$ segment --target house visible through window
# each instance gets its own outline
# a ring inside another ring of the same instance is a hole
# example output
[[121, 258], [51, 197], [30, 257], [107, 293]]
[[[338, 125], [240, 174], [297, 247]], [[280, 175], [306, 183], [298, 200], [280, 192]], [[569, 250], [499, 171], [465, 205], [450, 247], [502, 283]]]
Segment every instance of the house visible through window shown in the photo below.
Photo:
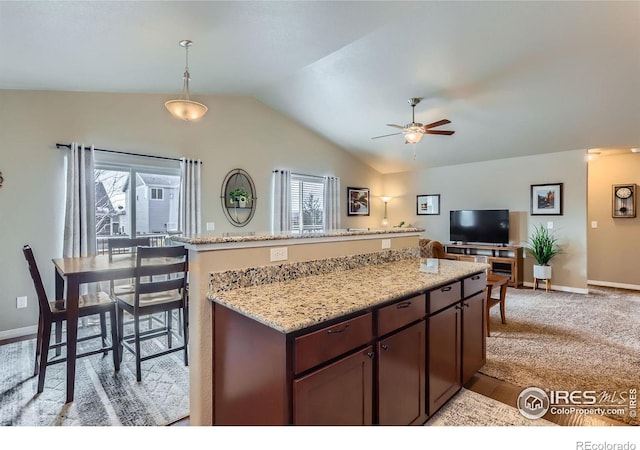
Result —
[[171, 167], [165, 162], [163, 166], [135, 165], [128, 162], [119, 163], [111, 160], [101, 162], [97, 156], [95, 165], [96, 213], [96, 232], [98, 253], [107, 252], [107, 241], [112, 238], [150, 236], [153, 245], [161, 245], [167, 233], [178, 233], [177, 227], [179, 210], [180, 170], [177, 162]]
[[305, 175], [291, 174], [291, 217], [292, 231], [297, 232], [324, 231], [324, 209], [325, 205], [324, 192], [324, 181], [322, 177], [311, 176]]
[[151, 188], [151, 199], [156, 200], [163, 200], [163, 188]]

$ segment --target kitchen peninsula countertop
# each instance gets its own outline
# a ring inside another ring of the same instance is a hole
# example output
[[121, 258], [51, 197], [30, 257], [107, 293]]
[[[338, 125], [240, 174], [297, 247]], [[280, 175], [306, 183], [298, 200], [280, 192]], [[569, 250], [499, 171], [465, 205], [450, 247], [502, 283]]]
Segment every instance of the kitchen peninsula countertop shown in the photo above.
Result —
[[171, 240], [191, 245], [214, 244], [245, 243], [257, 243], [265, 241], [292, 240], [302, 243], [310, 240], [332, 238], [358, 238], [369, 237], [374, 238], [389, 234], [400, 235], [404, 234], [409, 235], [423, 233], [425, 230], [421, 228], [393, 228], [384, 229], [344, 229], [327, 232], [287, 233], [252, 232], [244, 233], [218, 233], [204, 234], [189, 236], [172, 236]]
[[355, 269], [337, 271], [326, 274], [301, 277], [290, 281], [278, 282], [256, 286], [209, 293], [208, 299], [246, 316], [283, 333], [291, 333], [320, 323], [375, 306], [400, 297], [418, 293], [468, 276], [485, 270], [489, 265], [480, 263], [446, 260], [439, 260], [439, 267], [437, 273], [426, 273], [419, 270], [420, 261], [418, 257], [399, 261], [367, 266]]

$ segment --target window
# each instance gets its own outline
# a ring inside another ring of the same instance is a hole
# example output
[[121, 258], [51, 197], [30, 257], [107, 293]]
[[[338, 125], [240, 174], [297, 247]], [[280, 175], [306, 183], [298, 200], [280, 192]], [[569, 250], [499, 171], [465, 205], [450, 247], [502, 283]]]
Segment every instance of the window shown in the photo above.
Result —
[[324, 181], [322, 177], [292, 174], [291, 177], [291, 221], [292, 231], [297, 232], [304, 232], [323, 231], [324, 227]]
[[179, 161], [163, 161], [156, 166], [150, 164], [146, 159], [133, 162], [125, 158], [117, 159], [112, 155], [97, 154], [95, 168], [96, 210], [96, 232], [98, 253], [106, 253], [108, 240], [115, 237], [126, 237], [147, 236], [151, 237], [152, 245], [161, 245], [167, 233], [179, 233], [178, 227], [180, 178]]
[[154, 200], [163, 200], [163, 192], [164, 192], [162, 188], [151, 188], [151, 199]]

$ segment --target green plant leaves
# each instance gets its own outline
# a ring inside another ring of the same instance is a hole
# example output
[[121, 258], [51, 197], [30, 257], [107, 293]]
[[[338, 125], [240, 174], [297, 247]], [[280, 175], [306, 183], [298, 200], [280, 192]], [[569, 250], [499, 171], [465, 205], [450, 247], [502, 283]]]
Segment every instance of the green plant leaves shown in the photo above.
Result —
[[561, 248], [558, 243], [557, 238], [550, 233], [542, 224], [534, 227], [534, 231], [529, 238], [528, 241], [527, 253], [534, 257], [539, 265], [545, 266], [548, 265], [551, 259], [561, 252]]

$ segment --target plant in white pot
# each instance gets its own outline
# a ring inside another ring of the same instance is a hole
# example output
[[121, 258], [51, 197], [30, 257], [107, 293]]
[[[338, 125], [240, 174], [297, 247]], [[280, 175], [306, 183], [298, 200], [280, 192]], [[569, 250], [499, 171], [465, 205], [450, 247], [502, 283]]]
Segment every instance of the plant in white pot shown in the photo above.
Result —
[[551, 279], [552, 270], [549, 263], [555, 256], [561, 252], [561, 248], [558, 243], [557, 238], [546, 228], [541, 224], [535, 227], [528, 240], [527, 253], [531, 255], [538, 262], [533, 266], [534, 278], [539, 279]]
[[252, 198], [251, 194], [247, 192], [244, 188], [240, 187], [241, 188], [237, 188], [229, 193], [229, 200], [232, 205], [236, 204], [240, 207], [246, 207], [247, 202], [251, 202]]

